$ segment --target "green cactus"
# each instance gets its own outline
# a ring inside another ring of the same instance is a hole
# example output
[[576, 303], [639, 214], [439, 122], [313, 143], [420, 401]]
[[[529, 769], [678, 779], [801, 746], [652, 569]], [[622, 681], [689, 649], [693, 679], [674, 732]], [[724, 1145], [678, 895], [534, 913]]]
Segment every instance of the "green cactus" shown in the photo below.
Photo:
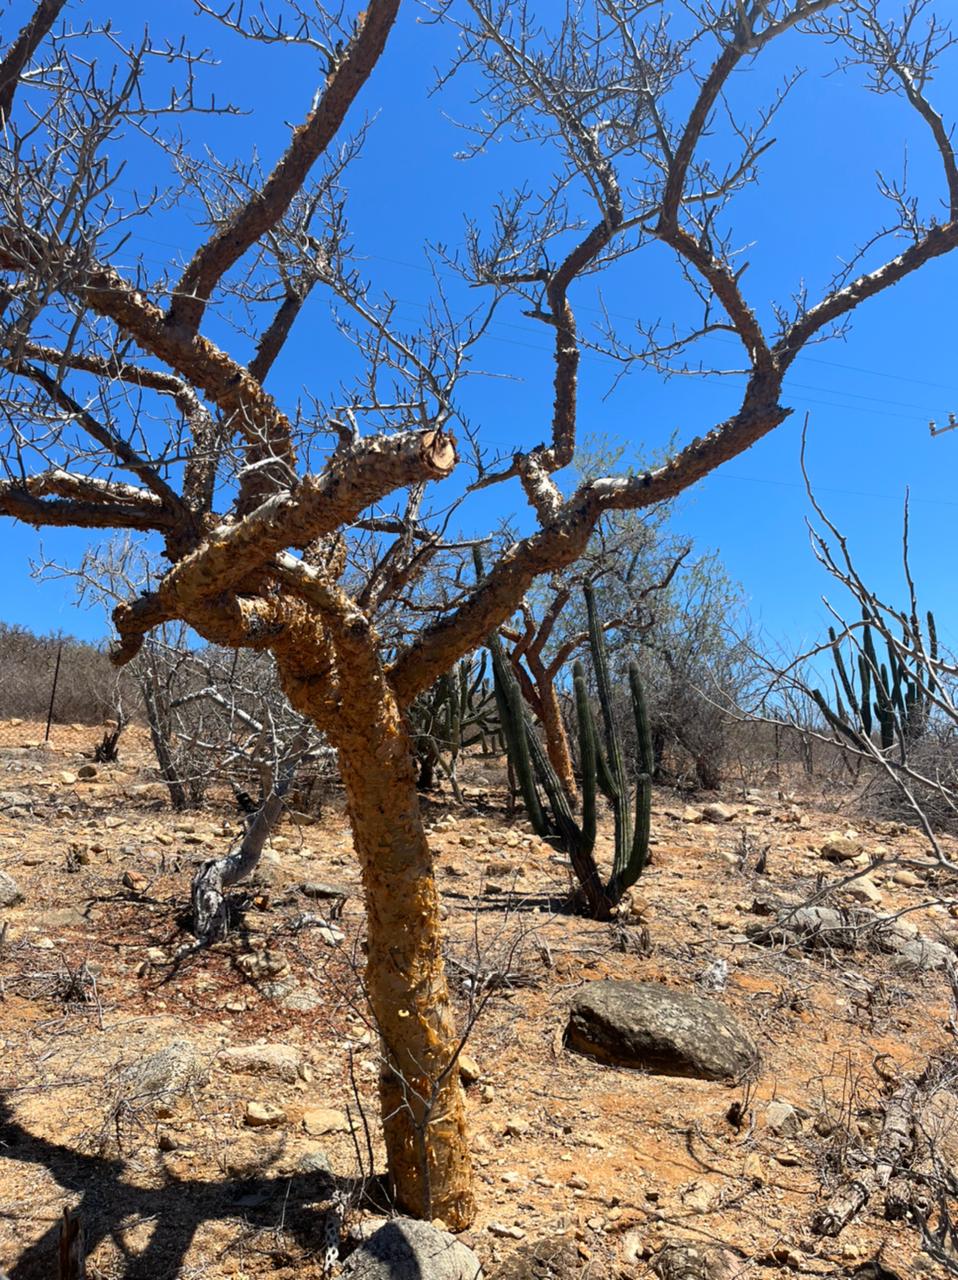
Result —
[[[637, 666], [633, 662], [629, 672], [630, 693], [639, 746], [639, 771], [635, 780], [635, 817], [633, 821], [630, 787], [613, 712], [613, 700], [604, 635], [591, 586], [585, 591], [592, 659], [603, 725], [602, 742], [597, 728], [581, 662], [573, 666], [573, 684], [582, 778], [581, 819], [576, 818], [562, 785], [540, 741], [517, 679], [497, 634], [489, 637], [495, 691], [507, 752], [526, 811], [536, 833], [567, 852], [593, 918], [608, 919], [625, 891], [635, 883], [648, 861], [652, 791], [653, 757], [649, 722]], [[611, 878], [603, 884], [595, 859], [597, 793], [601, 789], [611, 804], [614, 820], [614, 857]]]
[[457, 800], [462, 800], [457, 779], [457, 767], [461, 751], [480, 742], [486, 754], [501, 727], [495, 713], [495, 697], [486, 677], [487, 663], [484, 653], [478, 660], [462, 659], [452, 671], [445, 674], [410, 706], [408, 716], [416, 756], [419, 766], [419, 788], [426, 791], [434, 787], [436, 769], [440, 767], [449, 780]]
[[[919, 657], [909, 662], [907, 655], [903, 657], [885, 630], [887, 662], [879, 662], [873, 638], [873, 629], [884, 630], [878, 614], [863, 608], [860, 645], [857, 659], [858, 689], [850, 678], [843, 654], [841, 641], [832, 627], [829, 631], [834, 667], [834, 705], [830, 705], [819, 689], [811, 690], [812, 696], [830, 726], [859, 750], [867, 749], [876, 726], [882, 751], [890, 751], [897, 745], [902, 753], [927, 731], [936, 679]], [[938, 658], [937, 631], [933, 614], [929, 611], [926, 617], [928, 644], [924, 643], [920, 622], [916, 613], [907, 621], [901, 614], [904, 648], [926, 653], [933, 664]], [[843, 691], [848, 703], [847, 709], [842, 698]]]

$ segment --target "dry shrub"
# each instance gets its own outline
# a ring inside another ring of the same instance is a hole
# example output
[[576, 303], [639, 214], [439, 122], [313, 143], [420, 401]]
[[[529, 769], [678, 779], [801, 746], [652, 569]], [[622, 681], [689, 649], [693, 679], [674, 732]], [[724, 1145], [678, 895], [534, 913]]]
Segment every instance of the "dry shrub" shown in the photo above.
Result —
[[48, 713], [56, 666], [58, 648], [62, 645], [62, 655], [53, 712], [54, 722], [97, 724], [112, 715], [116, 702], [116, 675], [103, 648], [69, 637], [53, 634], [39, 636], [24, 627], [0, 623], [0, 717], [30, 720], [45, 720]]

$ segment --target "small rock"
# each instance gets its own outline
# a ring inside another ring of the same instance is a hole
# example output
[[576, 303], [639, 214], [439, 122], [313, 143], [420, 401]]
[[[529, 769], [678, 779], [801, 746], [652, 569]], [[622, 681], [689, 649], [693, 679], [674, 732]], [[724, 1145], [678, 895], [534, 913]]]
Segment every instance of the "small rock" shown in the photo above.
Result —
[[286, 1111], [281, 1107], [273, 1104], [255, 1101], [251, 1101], [246, 1104], [244, 1116], [245, 1123], [252, 1127], [275, 1127], [283, 1123], [286, 1118]]
[[133, 891], [139, 893], [145, 892], [148, 887], [149, 882], [147, 877], [135, 872], [129, 871], [125, 871], [122, 877], [122, 884]]
[[18, 885], [9, 874], [0, 869], [0, 907], [7, 907], [15, 905], [23, 900], [23, 894]]
[[682, 1194], [682, 1204], [691, 1211], [697, 1213], [708, 1213], [717, 1200], [718, 1190], [713, 1184], [705, 1182], [696, 1182]]
[[302, 1121], [304, 1130], [312, 1136], [321, 1136], [332, 1133], [349, 1132], [350, 1126], [347, 1116], [342, 1112], [334, 1109], [318, 1107], [309, 1107], [304, 1110]]
[[77, 774], [69, 771], [63, 771], [59, 774], [59, 778], [62, 784], [66, 786], [73, 786], [78, 780]]
[[267, 949], [261, 952], [251, 952], [242, 954], [235, 959], [234, 963], [236, 968], [245, 976], [255, 980], [282, 976], [289, 973], [290, 969], [288, 958], [281, 952]]
[[511, 1226], [498, 1222], [493, 1221], [488, 1224], [488, 1229], [491, 1234], [501, 1238], [509, 1238], [517, 1240], [523, 1239], [526, 1233], [523, 1229], [515, 1225]]
[[737, 816], [739, 810], [719, 802], [706, 803], [702, 808], [702, 817], [706, 822], [721, 823], [729, 822]]
[[466, 1085], [472, 1084], [478, 1082], [482, 1074], [481, 1069], [477, 1061], [471, 1056], [462, 1052], [458, 1059], [458, 1066], [460, 1079]]
[[801, 1118], [793, 1105], [783, 1100], [773, 1100], [768, 1105], [765, 1112], [765, 1123], [769, 1131], [777, 1135], [790, 1136], [797, 1134], [801, 1129]]
[[681, 816], [682, 821], [688, 823], [701, 823], [703, 820], [703, 814], [701, 810], [688, 805], [683, 810]]
[[907, 887], [919, 887], [924, 883], [920, 876], [910, 870], [904, 869], [900, 869], [893, 874], [892, 878], [893, 882], [899, 885]]
[[219, 1062], [227, 1071], [248, 1074], [276, 1075], [289, 1084], [298, 1080], [303, 1061], [303, 1052], [294, 1046], [280, 1043], [258, 1043], [247, 1046], [241, 1046], [224, 1049], [219, 1056]]
[[483, 1280], [483, 1271], [478, 1258], [471, 1250], [449, 1233], [437, 1229], [429, 1223], [405, 1219], [393, 1219], [378, 1229], [348, 1257], [342, 1269], [343, 1280]]
[[98, 770], [96, 766], [91, 764], [83, 764], [77, 771], [77, 776], [79, 780], [89, 781], [95, 779], [98, 775]]
[[860, 840], [837, 834], [832, 834], [820, 848], [820, 854], [824, 859], [836, 862], [850, 861], [862, 853], [862, 846]]
[[864, 875], [847, 885], [843, 892], [855, 900], [877, 905], [882, 902], [882, 894], [870, 876]]

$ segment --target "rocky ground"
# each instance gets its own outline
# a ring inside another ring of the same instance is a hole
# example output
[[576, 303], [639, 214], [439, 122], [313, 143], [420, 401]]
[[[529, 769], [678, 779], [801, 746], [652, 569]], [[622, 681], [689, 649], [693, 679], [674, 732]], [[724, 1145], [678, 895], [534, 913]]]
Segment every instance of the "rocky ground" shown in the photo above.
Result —
[[[891, 1105], [936, 1060], [937, 1152], [958, 1148], [947, 1069], [954, 1043], [949, 966], [956, 935], [947, 883], [903, 863], [926, 856], [917, 830], [820, 811], [769, 786], [691, 805], [666, 792], [655, 794], [652, 861], [625, 917], [610, 927], [568, 913], [568, 868], [507, 809], [498, 766], [477, 760], [467, 770], [464, 808], [428, 801], [453, 977], [463, 1020], [476, 1016], [463, 1065], [478, 1170], [479, 1218], [465, 1237], [492, 1277], [648, 1277], [663, 1271], [668, 1241], [725, 1247], [709, 1274], [904, 1277], [940, 1274], [909, 1215], [888, 1221], [882, 1186], [836, 1235], [820, 1230], [851, 1176], [872, 1167]], [[335, 794], [317, 822], [287, 820], [241, 904], [230, 939], [200, 954], [190, 950], [185, 914], [194, 866], [227, 846], [239, 823], [227, 804], [182, 818], [171, 815], [142, 734], [125, 734], [118, 765], [90, 766], [97, 729], [56, 725], [45, 748], [40, 725], [5, 723], [0, 735], [0, 893], [0, 1264], [14, 1280], [48, 1277], [65, 1206], [84, 1224], [91, 1277], [318, 1277], [339, 1210], [354, 1237], [377, 1208], [376, 1040], [361, 998], [363, 909], [347, 826]], [[760, 1068], [735, 1082], [626, 1069], [574, 1053], [563, 1044], [570, 1010], [600, 979], [636, 979], [715, 1001], [762, 1057]], [[840, 914], [791, 917], [787, 909], [857, 875], [819, 904]]]

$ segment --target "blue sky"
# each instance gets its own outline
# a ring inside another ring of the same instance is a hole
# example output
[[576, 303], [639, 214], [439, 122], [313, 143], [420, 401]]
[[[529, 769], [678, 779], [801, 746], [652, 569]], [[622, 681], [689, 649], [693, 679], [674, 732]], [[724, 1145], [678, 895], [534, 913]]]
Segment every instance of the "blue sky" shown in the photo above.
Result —
[[[783, 400], [794, 416], [770, 437], [688, 492], [675, 517], [675, 527], [721, 553], [730, 575], [742, 583], [755, 618], [773, 636], [797, 647], [821, 633], [825, 622], [819, 595], [829, 587], [811, 557], [804, 520], [808, 510], [799, 468], [799, 439], [805, 412], [809, 414], [809, 464], [819, 499], [848, 535], [867, 578], [888, 595], [898, 595], [901, 509], [906, 485], [911, 490], [913, 564], [924, 604], [935, 608], [943, 641], [958, 648], [958, 616], [946, 537], [958, 509], [955, 487], [958, 430], [932, 440], [927, 423], [958, 409], [953, 311], [958, 289], [958, 256], [929, 268], [856, 312], [848, 339], [812, 348], [793, 366]], [[814, 299], [833, 271], [888, 215], [875, 190], [875, 170], [897, 177], [907, 150], [909, 181], [928, 211], [937, 212], [943, 187], [931, 142], [899, 99], [868, 94], [858, 74], [829, 75], [834, 52], [797, 34], [736, 76], [731, 93], [739, 111], [764, 100], [796, 64], [807, 68], [772, 130], [778, 141], [763, 163], [762, 181], [735, 202], [734, 227], [750, 264], [742, 286], [763, 319], [804, 281]], [[399, 317], [413, 325], [434, 288], [423, 253], [424, 241], [460, 244], [465, 212], [482, 223], [498, 194], [523, 181], [543, 180], [550, 157], [547, 148], [499, 144], [477, 161], [455, 159], [467, 138], [452, 119], [471, 116], [469, 82], [454, 81], [449, 94], [430, 96], [434, 69], [449, 59], [451, 32], [419, 21], [424, 10], [408, 2], [387, 51], [348, 124], [374, 117], [363, 154], [348, 173], [353, 236], [372, 284], [399, 299]], [[188, 34], [193, 44], [213, 44], [223, 65], [205, 73], [220, 99], [233, 98], [251, 113], [235, 120], [193, 120], [189, 128], [195, 146], [208, 139], [221, 154], [247, 157], [254, 145], [269, 165], [307, 109], [321, 75], [315, 54], [250, 46], [197, 19], [188, 0], [156, 5], [126, 0], [119, 20], [132, 36], [149, 20], [154, 37]], [[701, 435], [735, 407], [740, 378], [661, 378], [646, 372], [628, 377], [607, 397], [615, 368], [607, 358], [583, 357], [581, 431], [623, 442], [639, 455]], [[549, 331], [507, 305], [495, 321], [475, 363], [498, 376], [472, 378], [463, 390], [463, 405], [490, 448], [535, 443], [548, 433], [552, 373]], [[1, 620], [97, 638], [105, 632], [103, 615], [76, 610], [69, 583], [31, 581], [27, 562], [41, 551], [60, 562], [76, 562], [88, 540], [85, 534], [33, 530], [5, 521], [0, 526], [6, 588], [0, 607]], [[601, 301], [627, 331], [633, 317], [688, 318], [688, 298], [668, 255], [654, 248], [618, 263], [601, 281]], [[282, 403], [292, 405], [304, 389], [325, 395], [350, 359], [328, 324], [324, 299], [312, 300], [268, 386]], [[149, 271], [198, 242], [186, 208], [155, 217], [121, 252], [130, 263], [139, 251]], [[467, 532], [482, 529], [513, 511], [523, 520], [521, 493], [509, 486], [475, 498], [462, 514]], [[949, 121], [958, 117], [958, 84], [953, 61], [934, 87], [934, 100]], [[583, 328], [600, 313], [595, 281], [578, 284], [571, 298]], [[723, 337], [701, 345], [703, 361], [737, 362], [735, 343]], [[133, 151], [127, 180], [131, 187], [153, 175], [155, 158]], [[20, 2], [0, 7], [0, 26], [7, 39], [28, 9]], [[213, 315], [208, 331], [239, 355], [245, 348]], [[72, 10], [77, 23], [117, 8], [88, 0]]]

